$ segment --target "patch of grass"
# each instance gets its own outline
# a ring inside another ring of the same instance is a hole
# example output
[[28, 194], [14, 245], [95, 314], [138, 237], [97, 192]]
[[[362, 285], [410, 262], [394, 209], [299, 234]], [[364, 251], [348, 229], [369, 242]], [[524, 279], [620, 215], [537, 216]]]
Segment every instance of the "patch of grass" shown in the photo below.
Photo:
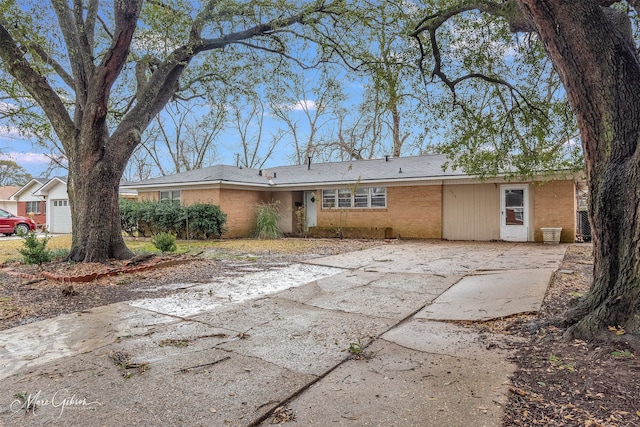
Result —
[[618, 350], [616, 350], [611, 353], [613, 357], [620, 358], [629, 358], [634, 357], [634, 354], [631, 352], [627, 350], [622, 351]]
[[[287, 238], [272, 240], [250, 239], [241, 239], [225, 240], [212, 242], [211, 249], [224, 249], [252, 253], [268, 253], [272, 252], [285, 253], [301, 253], [311, 251], [314, 249], [327, 245], [327, 241], [322, 239], [309, 239]], [[335, 240], [331, 240], [331, 243], [335, 243]]]
[[[217, 241], [194, 241], [176, 240], [176, 248], [175, 253], [196, 253], [216, 247]], [[129, 239], [125, 238], [125, 242], [128, 248], [137, 254], [142, 253], [161, 253], [158, 249], [154, 247], [150, 239]]]
[[362, 344], [360, 339], [356, 339], [358, 340], [355, 342], [350, 342], [348, 350], [349, 353], [356, 355], [362, 354], [364, 352], [364, 348]]
[[[283, 238], [275, 240], [246, 239], [210, 240], [188, 241], [178, 239], [176, 253], [196, 253], [218, 249], [257, 254], [272, 253], [280, 253], [295, 254], [309, 252], [328, 245], [337, 243], [336, 239], [315, 239]], [[0, 264], [22, 260], [18, 251], [22, 246], [22, 240], [4, 240], [0, 236]], [[71, 247], [72, 235], [52, 235], [46, 247], [56, 254], [67, 254]], [[126, 246], [135, 253], [160, 253], [148, 239], [141, 239], [125, 238]]]
[[572, 372], [576, 371], [575, 370], [575, 364], [573, 363], [567, 363], [564, 361], [559, 357], [552, 354], [553, 355], [550, 355], [548, 360], [552, 365], [561, 370], [566, 370]]
[[[21, 259], [19, 251], [23, 246], [23, 239], [9, 240], [3, 237], [0, 237], [0, 260], [0, 264], [16, 261]], [[59, 250], [69, 250], [71, 246], [71, 235], [49, 235], [50, 239], [47, 244], [47, 249], [48, 249], [55, 253]]]

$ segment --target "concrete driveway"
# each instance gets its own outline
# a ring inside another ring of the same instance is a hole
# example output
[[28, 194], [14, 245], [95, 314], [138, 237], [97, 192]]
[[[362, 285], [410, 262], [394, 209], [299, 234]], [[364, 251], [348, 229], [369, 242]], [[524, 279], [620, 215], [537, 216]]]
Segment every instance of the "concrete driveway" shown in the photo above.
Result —
[[295, 419], [297, 425], [395, 426], [500, 426], [509, 375], [513, 371], [503, 337], [480, 334], [451, 320], [483, 320], [539, 310], [552, 273], [558, 268], [567, 246], [505, 243], [397, 242], [362, 251], [327, 257], [264, 272], [249, 273], [221, 282], [213, 280], [166, 298], [119, 303], [11, 329], [0, 332], [0, 425], [167, 426], [248, 426]]

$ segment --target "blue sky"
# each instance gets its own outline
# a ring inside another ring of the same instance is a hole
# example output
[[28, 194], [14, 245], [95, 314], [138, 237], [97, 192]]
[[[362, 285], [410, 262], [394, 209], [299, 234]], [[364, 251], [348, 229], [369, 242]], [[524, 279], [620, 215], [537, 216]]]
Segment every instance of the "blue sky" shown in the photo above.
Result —
[[[26, 172], [35, 177], [42, 175], [45, 171], [49, 162], [45, 154], [35, 149], [31, 141], [4, 128], [0, 130], [0, 159], [5, 159], [14, 161], [26, 170]], [[56, 175], [66, 174], [65, 170], [59, 170]]]

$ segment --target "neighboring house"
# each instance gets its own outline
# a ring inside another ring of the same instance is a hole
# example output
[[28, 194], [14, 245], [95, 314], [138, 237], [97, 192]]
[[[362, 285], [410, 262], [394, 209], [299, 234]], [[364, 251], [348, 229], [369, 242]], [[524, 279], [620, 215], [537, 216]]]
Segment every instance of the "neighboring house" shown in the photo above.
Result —
[[34, 195], [45, 201], [47, 215], [46, 216], [46, 224], [47, 230], [51, 233], [71, 233], [72, 229], [71, 213], [69, 201], [69, 197], [67, 191], [67, 177], [53, 177], [46, 182], [34, 192]]
[[253, 206], [262, 202], [279, 201], [281, 209], [280, 227], [284, 233], [297, 233], [299, 221], [295, 211], [304, 212], [304, 225], [311, 235], [318, 236], [428, 238], [455, 240], [475, 240], [542, 241], [544, 227], [562, 228], [561, 237], [562, 242], [574, 242], [576, 234], [576, 176], [545, 177], [537, 181], [507, 181], [501, 177], [482, 181], [460, 172], [442, 170], [446, 158], [441, 155], [430, 155], [328, 163], [308, 163], [304, 165], [274, 167], [262, 170], [220, 165], [125, 185], [137, 191], [139, 200], [173, 200], [185, 205], [201, 202], [219, 205], [222, 211], [227, 214], [227, 232], [224, 237], [245, 237], [250, 235], [253, 225]]
[[40, 197], [33, 194], [48, 180], [41, 178], [34, 178], [27, 183], [12, 194], [11, 199], [17, 203], [17, 215], [24, 216], [31, 216], [38, 226], [39, 227], [45, 226], [46, 222], [46, 210], [45, 201]]
[[[40, 178], [33, 179], [23, 187], [14, 192], [11, 198], [17, 202], [17, 214], [27, 216], [33, 213], [33, 217], [37, 224], [42, 227], [46, 227], [47, 231], [51, 233], [72, 233], [72, 225], [70, 203], [67, 188], [67, 177], [62, 176], [49, 179]], [[124, 190], [120, 193], [121, 197], [130, 198], [136, 198], [136, 194], [134, 190]]]
[[4, 186], [0, 188], [0, 209], [3, 209], [15, 215], [19, 214], [18, 213], [17, 206], [17, 202], [10, 198], [14, 193], [19, 190], [19, 187], [11, 186]]

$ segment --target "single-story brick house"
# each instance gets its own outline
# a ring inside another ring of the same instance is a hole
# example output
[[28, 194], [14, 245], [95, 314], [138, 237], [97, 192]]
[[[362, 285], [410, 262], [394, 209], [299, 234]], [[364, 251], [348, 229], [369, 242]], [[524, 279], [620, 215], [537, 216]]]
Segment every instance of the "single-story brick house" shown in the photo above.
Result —
[[482, 181], [458, 171], [442, 171], [446, 158], [441, 155], [421, 156], [323, 163], [274, 167], [261, 170], [225, 165], [219, 165], [122, 185], [138, 192], [138, 200], [179, 200], [180, 204], [206, 203], [217, 204], [228, 216], [226, 238], [249, 237], [253, 224], [253, 207], [262, 202], [279, 201], [281, 210], [280, 228], [286, 233], [297, 233], [302, 213], [305, 228], [311, 235], [324, 236], [370, 237], [465, 240], [543, 241], [542, 227], [562, 228], [561, 242], [574, 242], [576, 235], [576, 194], [577, 176], [569, 175], [542, 178], [538, 181], [508, 181], [500, 177]]
[[46, 223], [46, 205], [44, 200], [34, 193], [49, 179], [39, 178], [33, 178], [27, 183], [12, 194], [11, 199], [15, 201], [17, 206], [17, 215], [22, 216], [31, 216], [38, 226], [44, 226]]

